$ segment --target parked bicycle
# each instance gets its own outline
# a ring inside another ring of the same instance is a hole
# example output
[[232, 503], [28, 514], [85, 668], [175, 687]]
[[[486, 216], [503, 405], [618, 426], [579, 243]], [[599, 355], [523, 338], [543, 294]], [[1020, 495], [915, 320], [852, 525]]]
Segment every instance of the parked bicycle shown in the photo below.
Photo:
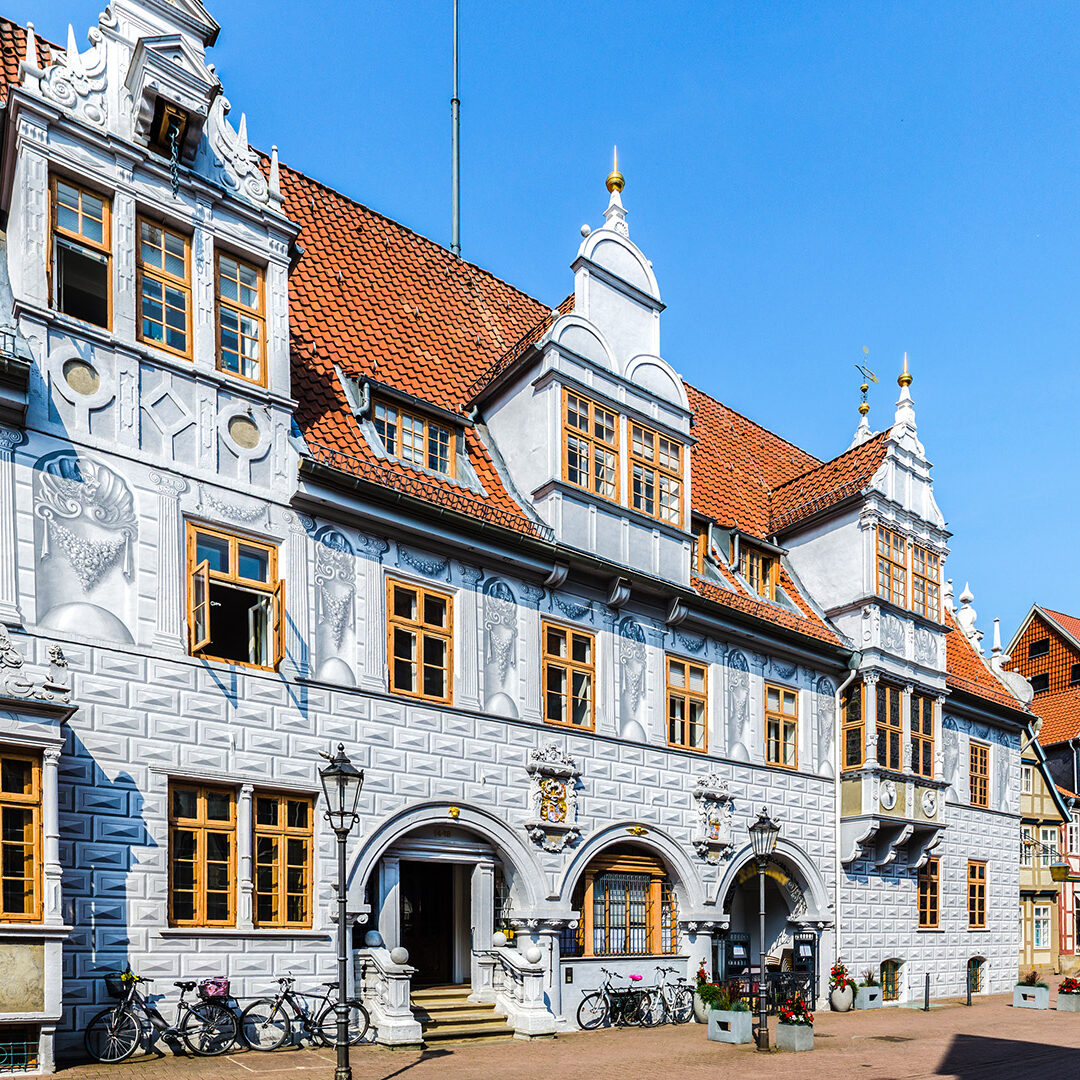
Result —
[[643, 1025], [649, 1015], [650, 995], [647, 990], [635, 987], [623, 988], [614, 986], [611, 980], [624, 977], [606, 968], [600, 968], [605, 978], [599, 988], [584, 995], [577, 1009], [577, 1022], [582, 1029], [591, 1030], [609, 1023], [614, 1026]]
[[693, 990], [687, 985], [684, 977], [679, 977], [672, 985], [667, 982], [667, 975], [676, 973], [678, 969], [674, 967], [657, 966], [658, 984], [646, 989], [650, 996], [649, 1010], [645, 1026], [654, 1026], [664, 1023], [682, 1024], [690, 1022], [693, 1015]]
[[[322, 996], [294, 991], [295, 978], [288, 976], [278, 978], [279, 992], [273, 997], [263, 998], [250, 1003], [240, 1015], [240, 1032], [244, 1042], [254, 1050], [273, 1051], [291, 1039], [294, 1023], [300, 1027], [300, 1035], [325, 1046], [335, 1045], [337, 1032], [337, 982], [325, 982]], [[347, 1003], [349, 1045], [356, 1045], [363, 1041], [371, 1024], [368, 1013], [358, 1000], [350, 999]], [[309, 1008], [306, 998], [318, 998], [317, 1004]]]
[[[228, 995], [228, 981], [223, 979], [205, 980], [199, 986], [199, 998], [191, 1003], [184, 996], [198, 987], [195, 981], [179, 981], [174, 983], [181, 991], [175, 1023], [171, 1026], [140, 991], [138, 986], [154, 981], [139, 977], [129, 969], [106, 974], [104, 978], [107, 993], [118, 1003], [94, 1016], [86, 1027], [83, 1039], [87, 1053], [98, 1062], [117, 1063], [129, 1058], [141, 1043], [151, 1041], [154, 1031], [166, 1039], [181, 1039], [191, 1053], [200, 1056], [221, 1055], [235, 1043], [239, 1028], [236, 1015], [217, 998]], [[218, 992], [223, 984], [224, 994]]]

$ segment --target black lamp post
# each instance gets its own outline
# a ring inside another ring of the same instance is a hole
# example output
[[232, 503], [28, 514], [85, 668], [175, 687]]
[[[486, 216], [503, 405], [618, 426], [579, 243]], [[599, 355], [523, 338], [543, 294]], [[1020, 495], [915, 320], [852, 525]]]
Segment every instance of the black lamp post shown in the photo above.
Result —
[[755, 822], [748, 826], [752, 847], [757, 864], [759, 879], [759, 922], [760, 943], [758, 1013], [758, 1036], [757, 1049], [766, 1051], [770, 1048], [767, 1015], [765, 959], [765, 870], [774, 852], [781, 826], [768, 816], [767, 808], [763, 807]]
[[346, 842], [351, 829], [358, 821], [357, 807], [364, 779], [364, 772], [355, 768], [345, 753], [344, 745], [339, 742], [335, 756], [323, 755], [329, 759], [329, 765], [319, 770], [325, 798], [325, 816], [337, 836], [338, 870], [337, 888], [338, 912], [337, 938], [338, 950], [338, 986], [336, 1050], [337, 1056], [335, 1080], [352, 1080], [349, 1056], [348, 1008], [347, 998], [348, 959], [346, 876]]

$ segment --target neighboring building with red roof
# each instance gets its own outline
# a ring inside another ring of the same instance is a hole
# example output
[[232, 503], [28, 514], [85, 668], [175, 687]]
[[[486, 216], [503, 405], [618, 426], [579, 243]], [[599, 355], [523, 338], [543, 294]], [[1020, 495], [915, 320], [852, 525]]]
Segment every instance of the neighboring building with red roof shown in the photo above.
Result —
[[[341, 743], [366, 775], [345, 885], [354, 975], [382, 1044], [434, 1042], [448, 1029], [409, 1004], [410, 985], [470, 985], [445, 1007], [478, 1035], [545, 1035], [577, 1024], [579, 1004], [615, 957], [754, 980], [757, 955], [819, 994], [838, 952], [853, 970], [878, 969], [891, 1000], [915, 997], [929, 969], [938, 995], [959, 994], [974, 971], [986, 992], [1011, 986], [1016, 957], [1018, 767], [1025, 688], [983, 653], [968, 592], [955, 608], [944, 570], [949, 538], [919, 436], [906, 365], [893, 422], [875, 435], [865, 416], [847, 450], [824, 462], [685, 382], [662, 350], [663, 299], [651, 262], [631, 239], [619, 172], [610, 174], [603, 223], [573, 239], [571, 294], [553, 307], [250, 144], [207, 55], [220, 29], [198, 0], [113, 0], [82, 46], [72, 32], [64, 49], [0, 21], [5, 81], [0, 316], [0, 728], [1, 809], [22, 823], [0, 873], [0, 922], [45, 957], [31, 1010], [0, 1007], [0, 1039], [46, 1070], [108, 1000], [100, 973], [129, 965], [163, 985], [192, 973], [228, 975], [238, 998], [255, 997], [281, 969], [321, 978], [334, 972], [333, 838], [319, 806], [318, 753]], [[783, 822], [769, 881], [766, 940], [758, 940], [756, 873], [745, 830], [763, 804]]]

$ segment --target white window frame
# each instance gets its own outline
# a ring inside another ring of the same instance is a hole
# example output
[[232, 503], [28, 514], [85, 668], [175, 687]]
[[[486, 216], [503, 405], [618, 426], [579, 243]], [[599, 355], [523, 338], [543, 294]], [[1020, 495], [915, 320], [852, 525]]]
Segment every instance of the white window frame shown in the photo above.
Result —
[[1033, 840], [1033, 829], [1031, 826], [1021, 825], [1021, 851], [1020, 866], [1023, 868], [1029, 868], [1033, 866], [1033, 845], [1028, 842]]
[[[1033, 927], [1032, 940], [1034, 949], [1050, 949], [1052, 945], [1052, 905], [1046, 904], [1035, 904], [1033, 908]], [[1040, 933], [1040, 928], [1045, 925], [1045, 939]]]
[[1022, 764], [1021, 771], [1021, 795], [1032, 795], [1034, 783], [1033, 781], [1034, 775], [1034, 766], [1027, 764]]
[[1058, 853], [1059, 837], [1058, 828], [1051, 826], [1041, 826], [1039, 830], [1040, 856], [1040, 868], [1049, 868]]
[[1070, 822], [1066, 825], [1066, 854], [1076, 855], [1080, 853], [1080, 813], [1073, 812]]

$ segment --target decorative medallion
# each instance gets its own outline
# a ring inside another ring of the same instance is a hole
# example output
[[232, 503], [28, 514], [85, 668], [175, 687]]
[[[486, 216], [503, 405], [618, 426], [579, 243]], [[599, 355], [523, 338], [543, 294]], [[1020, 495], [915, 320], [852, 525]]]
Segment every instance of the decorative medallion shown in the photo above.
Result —
[[927, 789], [923, 793], [921, 803], [923, 812], [926, 817], [931, 818], [935, 817], [937, 810], [937, 794], [932, 790]]
[[580, 830], [577, 824], [577, 802], [576, 783], [581, 774], [574, 759], [570, 757], [553, 742], [544, 748], [532, 750], [526, 769], [530, 779], [529, 803], [530, 815], [524, 826], [531, 839], [546, 851], [559, 852], [580, 838]]
[[897, 796], [896, 786], [893, 780], [888, 779], [881, 781], [879, 792], [879, 800], [883, 809], [890, 811], [896, 806]]
[[732, 855], [734, 848], [732, 824], [734, 811], [734, 806], [727, 780], [714, 772], [697, 779], [693, 794], [697, 807], [697, 826], [692, 841], [697, 854], [711, 864], [716, 864]]
[[460, 808], [456, 806], [450, 806], [448, 812], [450, 817], [456, 820], [460, 815]]
[[649, 830], [645, 827], [641, 825], [635, 825], [627, 828], [627, 833], [636, 837], [640, 837], [648, 834]]

